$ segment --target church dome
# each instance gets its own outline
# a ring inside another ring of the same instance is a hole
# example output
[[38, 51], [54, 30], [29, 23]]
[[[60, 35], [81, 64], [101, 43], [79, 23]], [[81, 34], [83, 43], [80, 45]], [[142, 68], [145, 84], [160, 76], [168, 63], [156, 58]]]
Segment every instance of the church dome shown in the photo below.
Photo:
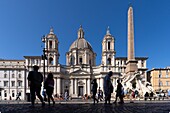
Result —
[[78, 49], [88, 49], [92, 50], [92, 48], [89, 42], [87, 41], [83, 38], [82, 39], [78, 39], [74, 41], [70, 47], [70, 50], [77, 48]]
[[82, 28], [82, 27], [81, 25], [78, 31], [78, 39], [75, 40], [71, 45], [69, 50], [76, 49], [88, 49], [92, 50], [92, 47], [89, 42], [85, 40], [84, 36], [84, 32]]

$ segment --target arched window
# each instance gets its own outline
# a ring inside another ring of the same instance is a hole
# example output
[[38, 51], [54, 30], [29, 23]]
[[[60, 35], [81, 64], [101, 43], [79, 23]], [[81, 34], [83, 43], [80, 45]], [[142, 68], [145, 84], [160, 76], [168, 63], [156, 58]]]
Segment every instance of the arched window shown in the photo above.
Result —
[[73, 65], [73, 59], [74, 58], [70, 57], [70, 65]]
[[111, 65], [111, 58], [108, 58], [107, 60], [107, 64], [110, 65]]
[[110, 42], [108, 42], [108, 50], [110, 50]]
[[53, 58], [51, 56], [49, 59], [49, 64], [53, 65]]
[[79, 58], [79, 63], [82, 64], [82, 57]]
[[70, 65], [74, 65], [75, 61], [75, 57], [73, 56], [74, 55], [70, 56]]
[[49, 48], [52, 48], [52, 41], [49, 41]]

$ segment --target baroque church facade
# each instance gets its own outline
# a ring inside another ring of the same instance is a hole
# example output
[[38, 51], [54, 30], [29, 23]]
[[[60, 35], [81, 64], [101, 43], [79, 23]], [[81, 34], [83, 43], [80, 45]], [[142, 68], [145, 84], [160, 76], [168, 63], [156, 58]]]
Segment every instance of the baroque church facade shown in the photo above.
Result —
[[[90, 95], [91, 93], [91, 83], [94, 78], [97, 79], [98, 86], [102, 91], [103, 89], [104, 77], [109, 71], [113, 71], [113, 75], [111, 78], [114, 87], [116, 87], [116, 80], [121, 78], [122, 76], [126, 74], [127, 61], [127, 57], [117, 57], [115, 47], [115, 38], [111, 34], [108, 28], [104, 37], [102, 41], [102, 55], [101, 64], [96, 65], [96, 54], [93, 49], [90, 43], [85, 39], [84, 35], [84, 31], [81, 25], [77, 33], [77, 38], [71, 45], [66, 55], [66, 65], [59, 64], [59, 58], [60, 56], [58, 48], [59, 46], [59, 40], [54, 33], [53, 28], [50, 29], [50, 33], [43, 38], [43, 42], [45, 43], [45, 54], [47, 59], [45, 60], [42, 59], [42, 56], [24, 56], [24, 60], [12, 60], [0, 59], [0, 99], [4, 100], [15, 99], [18, 92], [22, 93], [21, 94], [21, 99], [26, 99], [30, 92], [29, 90], [27, 78], [29, 70], [30, 72], [35, 64], [40, 67], [39, 71], [43, 73], [44, 72], [43, 67], [45, 62], [45, 77], [49, 72], [53, 73], [55, 82], [54, 87], [54, 95], [64, 94], [65, 91], [67, 91], [69, 95], [73, 98], [81, 97], [85, 95], [85, 94]], [[147, 66], [146, 68], [147, 61], [147, 57], [135, 57], [137, 64], [138, 71], [143, 74], [143, 82], [147, 81], [146, 80], [146, 74]]]

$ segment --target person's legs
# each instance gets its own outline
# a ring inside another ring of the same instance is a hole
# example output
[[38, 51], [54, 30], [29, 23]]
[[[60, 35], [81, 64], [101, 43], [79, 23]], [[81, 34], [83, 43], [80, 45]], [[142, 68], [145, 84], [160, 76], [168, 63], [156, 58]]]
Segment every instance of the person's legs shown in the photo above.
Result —
[[31, 101], [32, 106], [34, 106], [35, 98], [35, 88], [34, 87], [30, 87], [30, 91]]
[[55, 103], [54, 99], [52, 95], [50, 95], [51, 100], [53, 101], [53, 106]]
[[108, 98], [108, 102], [110, 105], [111, 95], [112, 94], [109, 94]]
[[96, 95], [94, 91], [93, 94], [93, 104], [95, 104], [95, 99], [96, 101], [95, 96]]
[[52, 95], [49, 95], [49, 100], [50, 98], [53, 102], [53, 106], [55, 104], [54, 97], [53, 99]]
[[105, 104], [107, 104], [108, 98], [108, 94], [106, 92], [105, 94]]
[[50, 104], [50, 96], [47, 92], [47, 98], [49, 106]]
[[46, 91], [48, 104], [50, 105], [50, 97], [49, 88], [47, 88]]
[[36, 90], [36, 94], [42, 103], [42, 107], [43, 106], [45, 105], [45, 101], [44, 103], [42, 96], [40, 95], [41, 87], [37, 87]]
[[116, 93], [116, 97], [114, 103], [118, 102], [117, 101], [117, 99], [118, 95]]
[[119, 101], [120, 104], [124, 103], [123, 98], [123, 96], [119, 96], [120, 102]]

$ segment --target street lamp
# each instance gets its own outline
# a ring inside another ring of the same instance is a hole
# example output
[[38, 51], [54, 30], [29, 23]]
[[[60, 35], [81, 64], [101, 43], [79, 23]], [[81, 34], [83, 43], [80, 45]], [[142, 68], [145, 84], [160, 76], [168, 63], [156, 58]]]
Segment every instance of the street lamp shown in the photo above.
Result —
[[[46, 54], [45, 46], [43, 49], [43, 53], [42, 58], [44, 63], [43, 64], [43, 80], [44, 78], [43, 87], [43, 91], [44, 101], [46, 99], [45, 88], [44, 89], [45, 83], [45, 61], [47, 58], [45, 52]], [[44, 35], [42, 38], [42, 42], [45, 43], [47, 39], [46, 38]]]

